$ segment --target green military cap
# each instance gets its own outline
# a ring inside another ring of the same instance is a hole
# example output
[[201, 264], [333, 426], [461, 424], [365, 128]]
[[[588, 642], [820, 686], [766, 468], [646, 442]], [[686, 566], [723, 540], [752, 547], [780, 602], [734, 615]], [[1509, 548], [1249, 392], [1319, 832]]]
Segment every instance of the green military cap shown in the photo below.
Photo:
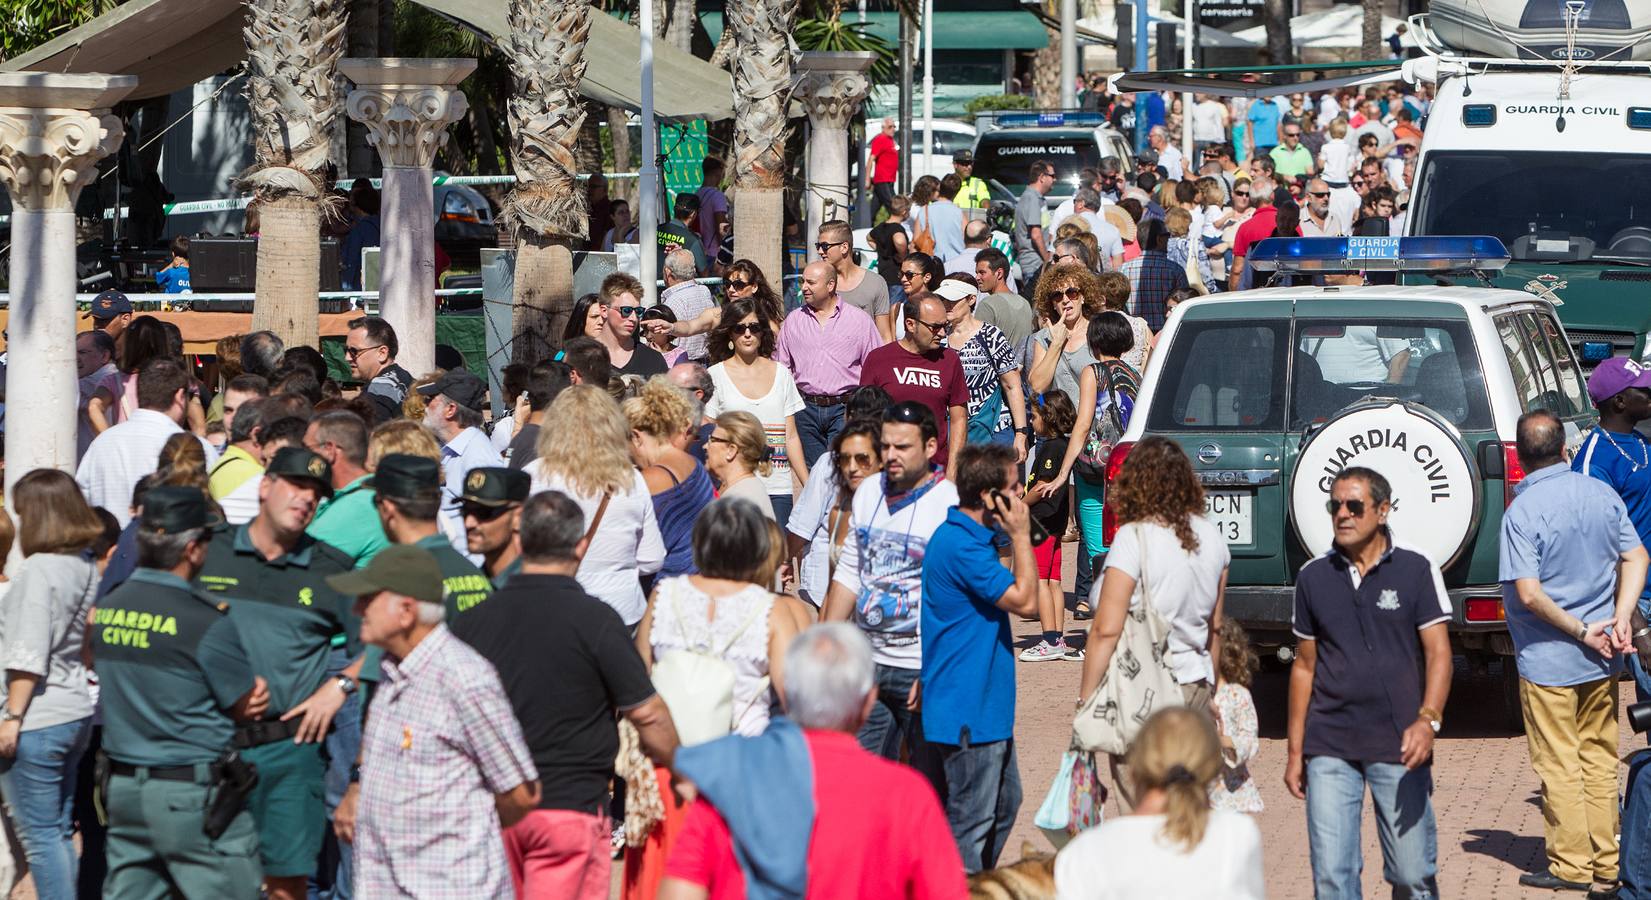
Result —
[[331, 474], [330, 466], [324, 458], [306, 448], [289, 446], [279, 449], [271, 459], [265, 470], [266, 475], [271, 475], [289, 479], [299, 479], [311, 481], [327, 496], [332, 495]]
[[217, 524], [221, 520], [209, 503], [204, 492], [194, 487], [164, 485], [151, 488], [144, 497], [142, 523], [144, 528], [170, 534]]
[[326, 582], [334, 591], [356, 597], [387, 591], [412, 597], [422, 602], [439, 603], [444, 599], [443, 579], [438, 561], [429, 551], [411, 544], [398, 544], [386, 548], [375, 555], [365, 568], [326, 577]]
[[495, 507], [524, 502], [530, 494], [531, 478], [525, 471], [499, 467], [479, 467], [469, 471], [465, 478], [461, 498], [463, 502]]
[[408, 454], [388, 454], [380, 460], [371, 479], [371, 485], [379, 496], [401, 499], [412, 499], [432, 490], [439, 490], [442, 486], [442, 471], [439, 462], [425, 457]]

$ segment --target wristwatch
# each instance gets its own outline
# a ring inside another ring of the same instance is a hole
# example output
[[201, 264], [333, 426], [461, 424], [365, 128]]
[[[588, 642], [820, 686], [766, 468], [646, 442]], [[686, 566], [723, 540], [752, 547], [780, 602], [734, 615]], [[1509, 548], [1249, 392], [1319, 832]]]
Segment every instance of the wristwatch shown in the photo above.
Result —
[[9, 707], [0, 706], [0, 724], [15, 721], [22, 721], [23, 715], [12, 711]]
[[358, 685], [354, 680], [345, 675], [339, 675], [336, 680], [337, 685], [346, 698], [356, 693]]
[[1437, 711], [1428, 707], [1421, 707], [1418, 714], [1420, 718], [1426, 720], [1434, 733], [1438, 735], [1442, 726], [1442, 715]]

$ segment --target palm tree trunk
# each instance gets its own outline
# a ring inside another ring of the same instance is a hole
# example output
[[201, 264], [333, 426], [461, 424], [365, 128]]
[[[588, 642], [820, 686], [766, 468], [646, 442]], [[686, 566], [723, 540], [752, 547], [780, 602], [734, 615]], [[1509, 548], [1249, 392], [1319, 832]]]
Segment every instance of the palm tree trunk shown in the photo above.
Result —
[[513, 291], [513, 359], [530, 364], [552, 355], [560, 345], [561, 327], [573, 304], [572, 258], [567, 244], [586, 237], [588, 223], [585, 194], [576, 183], [576, 150], [586, 113], [577, 89], [585, 68], [584, 52], [590, 25], [591, 6], [584, 0], [510, 0], [511, 39], [507, 48], [515, 87], [508, 105], [512, 139], [511, 154], [517, 180], [505, 204], [504, 219], [517, 237], [517, 263]]
[[[368, 58], [379, 57], [379, 22], [381, 11], [381, 0], [351, 0], [351, 11], [347, 35], [348, 53], [351, 58]], [[352, 120], [346, 123], [346, 164], [343, 168], [343, 174], [353, 177], [372, 177], [381, 171], [378, 154], [367, 142], [367, 130], [364, 124]], [[382, 5], [393, 6], [394, 0], [382, 0]]]
[[695, 0], [673, 0], [670, 4], [670, 13], [664, 36], [666, 42], [687, 53], [691, 53], [695, 21], [697, 14]]
[[784, 188], [786, 171], [785, 150], [788, 125], [785, 108], [792, 82], [792, 70], [797, 52], [791, 34], [796, 5], [792, 0], [729, 0], [725, 26], [734, 29], [735, 52], [732, 63], [735, 109], [734, 146], [736, 191], [733, 226], [738, 254], [755, 262], [772, 285], [781, 284], [783, 253]]
[[289, 196], [261, 203], [256, 275], [257, 299], [254, 306], [252, 330], [273, 330], [289, 347], [300, 345], [319, 347], [319, 322], [317, 300], [319, 289], [319, 206], [315, 199]]
[[1293, 41], [1291, 33], [1291, 16], [1293, 5], [1289, 0], [1265, 0], [1263, 16], [1266, 33], [1268, 54], [1272, 65], [1288, 65], [1294, 62]]
[[344, 0], [247, 0], [247, 21], [243, 33], [248, 52], [248, 95], [253, 122], [254, 166], [240, 179], [261, 201], [262, 221], [253, 327], [271, 329], [289, 345], [318, 346], [319, 218], [324, 189], [322, 177], [331, 155], [333, 135], [342, 120], [342, 99], [335, 90], [337, 61], [346, 48], [347, 9]]
[[1381, 26], [1382, 5], [1380, 0], [1363, 0], [1363, 16], [1361, 42], [1361, 60], [1376, 60], [1382, 58], [1381, 45], [1382, 41]]

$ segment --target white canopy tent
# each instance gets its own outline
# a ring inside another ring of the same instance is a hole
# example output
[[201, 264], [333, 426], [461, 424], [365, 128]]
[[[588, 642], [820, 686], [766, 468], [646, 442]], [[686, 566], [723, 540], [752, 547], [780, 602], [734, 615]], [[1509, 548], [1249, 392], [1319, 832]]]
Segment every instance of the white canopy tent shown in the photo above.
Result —
[[[1364, 14], [1360, 6], [1336, 6], [1329, 9], [1296, 16], [1290, 20], [1293, 45], [1299, 49], [1356, 50], [1361, 47]], [[1236, 32], [1236, 37], [1260, 45], [1265, 45], [1267, 39], [1265, 26], [1258, 26]], [[1381, 18], [1381, 36], [1384, 40], [1395, 31], [1401, 20], [1384, 14]], [[1415, 46], [1409, 34], [1402, 36], [1404, 46]]]

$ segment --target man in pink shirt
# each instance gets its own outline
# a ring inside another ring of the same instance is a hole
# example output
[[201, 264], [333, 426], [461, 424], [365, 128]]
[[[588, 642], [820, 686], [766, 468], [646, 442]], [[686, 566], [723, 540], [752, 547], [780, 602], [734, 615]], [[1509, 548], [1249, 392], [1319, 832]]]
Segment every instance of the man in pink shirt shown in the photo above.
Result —
[[845, 403], [850, 392], [860, 384], [862, 362], [883, 342], [872, 316], [842, 299], [837, 292], [837, 274], [830, 262], [816, 261], [803, 268], [801, 288], [804, 305], [788, 314], [780, 327], [773, 359], [790, 370], [806, 406], [794, 416], [805, 457], [811, 463], [824, 453], [844, 425]]
[[[793, 641], [785, 657], [785, 695], [795, 723], [777, 718], [774, 725], [794, 731], [800, 725], [812, 789], [779, 778], [759, 784], [744, 784], [752, 771], [772, 771], [769, 767], [740, 770], [729, 765], [736, 758], [777, 764], [790, 758], [785, 742], [766, 753], [731, 743], [767, 740], [730, 737], [678, 756], [679, 766], [691, 779], [704, 771], [699, 799], [689, 808], [667, 864], [659, 900], [717, 900], [746, 897], [748, 879], [756, 878], [768, 887], [807, 897], [965, 897], [967, 888], [957, 847], [933, 789], [918, 771], [861, 750], [854, 735], [877, 700], [870, 644], [853, 624], [833, 623], [813, 626]], [[789, 806], [787, 827], [764, 828], [763, 817], [778, 805]], [[754, 788], [764, 798], [755, 804], [741, 802]]]

